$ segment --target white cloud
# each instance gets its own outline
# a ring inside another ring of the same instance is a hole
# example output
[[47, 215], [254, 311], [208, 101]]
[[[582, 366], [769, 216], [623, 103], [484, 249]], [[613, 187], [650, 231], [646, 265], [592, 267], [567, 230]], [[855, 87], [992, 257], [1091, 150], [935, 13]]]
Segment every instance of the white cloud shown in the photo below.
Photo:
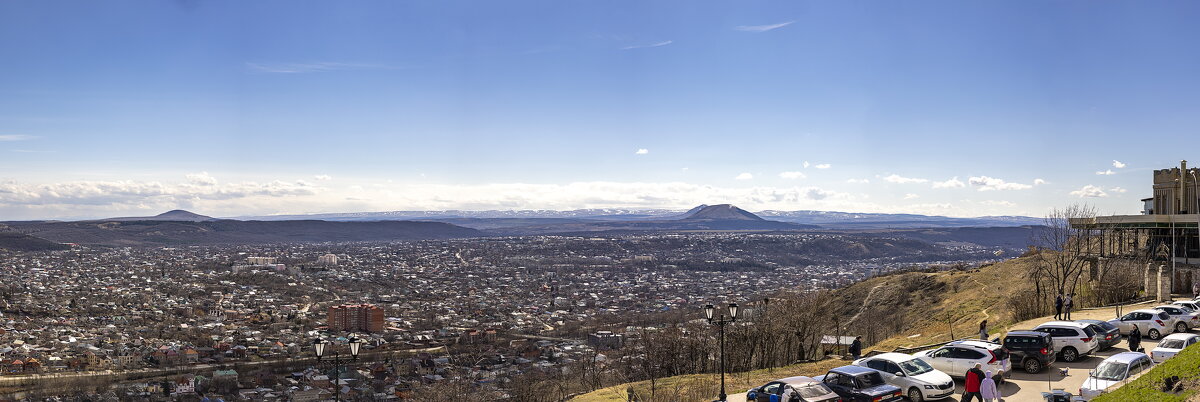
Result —
[[907, 193], [903, 198], [903, 199], [908, 200], [913, 199], [920, 198], [920, 196], [916, 194], [911, 193]]
[[924, 183], [929, 181], [927, 179], [917, 178], [912, 178], [904, 177], [894, 174], [882, 178], [887, 182], [904, 184], [913, 183]]
[[807, 177], [803, 172], [795, 171], [786, 171], [779, 174], [780, 177], [786, 179], [803, 179]]
[[869, 179], [857, 179], [851, 178], [846, 181], [847, 183], [854, 184], [866, 184], [870, 183]]
[[1096, 175], [1112, 175], [1116, 174], [1115, 172], [1110, 169], [1103, 171], [1098, 171], [1097, 170]]
[[1046, 184], [1047, 182], [1044, 180], [1040, 178], [1036, 178], [1033, 183], [1035, 186], [1042, 185]]
[[745, 172], [740, 174], [735, 177], [735, 180], [748, 180], [753, 179], [753, 175], [751, 173]]
[[820, 169], [829, 169], [833, 166], [830, 164], [827, 163], [823, 164], [819, 164], [814, 166], [815, 168]]
[[1110, 191], [1117, 193], [1123, 193], [1127, 192], [1127, 190], [1121, 187], [1114, 187], [1109, 190]]
[[1091, 185], [1086, 185], [1080, 189], [1070, 192], [1070, 195], [1077, 196], [1081, 198], [1099, 198], [1108, 197], [1107, 193], [1103, 191], [1103, 189], [1097, 186]]
[[644, 155], [649, 153], [649, 150], [644, 148], [641, 148], [637, 150], [636, 149], [635, 154], [640, 155]]
[[327, 175], [315, 175], [314, 178], [315, 180], [322, 181], [327, 181], [332, 179], [331, 176]]
[[1112, 162], [1112, 166], [1119, 169], [1122, 168], [1126, 167], [1126, 164], [1116, 160], [1113, 160]]
[[28, 135], [14, 134], [9, 134], [7, 135], [0, 135], [0, 141], [17, 141], [30, 140], [38, 137]]
[[932, 185], [933, 188], [960, 188], [965, 187], [965, 183], [959, 180], [957, 176], [952, 178], [945, 181], [939, 182], [933, 182]]
[[811, 165], [810, 164], [808, 161], [804, 161], [803, 163], [803, 167], [806, 168], [807, 168]]
[[788, 21], [782, 23], [763, 25], [750, 25], [738, 26], [734, 28], [735, 30], [749, 32], [764, 32], [784, 27], [795, 22], [793, 21]]
[[669, 45], [673, 43], [672, 39], [644, 45], [633, 45], [620, 48], [622, 50], [627, 50], [638, 49], [659, 47]]
[[978, 191], [1011, 190], [1023, 190], [1032, 188], [1034, 186], [1026, 184], [1006, 182], [1006, 181], [998, 178], [994, 178], [986, 176], [981, 176], [977, 177], [970, 177], [968, 181], [970, 185], [979, 187]]
[[1002, 200], [985, 200], [980, 202], [980, 204], [989, 206], [1010, 207], [1014, 207], [1017, 205], [1013, 202]]
[[214, 186], [218, 184], [217, 179], [212, 176], [207, 172], [199, 172], [201, 173], [189, 174], [185, 175], [189, 183], [201, 186]]

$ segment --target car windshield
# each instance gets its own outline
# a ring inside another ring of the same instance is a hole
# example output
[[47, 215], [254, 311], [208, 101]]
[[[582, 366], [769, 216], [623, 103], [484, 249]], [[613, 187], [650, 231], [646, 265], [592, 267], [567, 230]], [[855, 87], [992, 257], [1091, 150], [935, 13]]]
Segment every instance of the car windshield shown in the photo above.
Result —
[[1184, 341], [1180, 339], [1169, 339], [1165, 340], [1157, 346], [1161, 348], [1172, 349], [1183, 349], [1185, 345]]
[[900, 362], [899, 365], [904, 373], [909, 376], [914, 376], [930, 372], [934, 369], [930, 365], [923, 361], [918, 359], [911, 359], [911, 360]]
[[877, 372], [871, 372], [859, 376], [859, 380], [861, 381], [863, 388], [867, 388], [882, 385], [884, 382], [881, 375]]
[[1092, 374], [1092, 377], [1102, 380], [1117, 381], [1124, 379], [1124, 377], [1127, 371], [1128, 365], [1125, 363], [1106, 361], [1100, 364]]
[[806, 399], [819, 397], [830, 394], [832, 391], [822, 383], [812, 383], [797, 387], [796, 390], [800, 395], [802, 397]]

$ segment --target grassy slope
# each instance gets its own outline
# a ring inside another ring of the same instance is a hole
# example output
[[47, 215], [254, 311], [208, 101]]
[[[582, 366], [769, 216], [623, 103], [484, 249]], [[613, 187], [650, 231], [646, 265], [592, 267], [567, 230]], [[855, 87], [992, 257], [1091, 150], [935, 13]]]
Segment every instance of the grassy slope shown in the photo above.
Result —
[[[889, 351], [897, 347], [917, 346], [951, 339], [947, 316], [953, 317], [955, 338], [976, 336], [979, 321], [986, 318], [994, 329], [989, 332], [993, 334], [1004, 332], [1012, 323], [1012, 317], [1007, 312], [1007, 296], [1022, 290], [1027, 286], [1021, 279], [1033, 260], [1026, 258], [1018, 258], [972, 271], [962, 272], [910, 273], [874, 278], [852, 285], [836, 292], [834, 305], [856, 310], [870, 294], [867, 306], [898, 315], [908, 324], [904, 332], [868, 348]], [[818, 362], [793, 365], [779, 368], [732, 374], [728, 378], [727, 392], [734, 394], [777, 378], [798, 375], [813, 376], [823, 374], [830, 368], [848, 363], [840, 360], [824, 360]], [[677, 392], [687, 400], [707, 400], [717, 394], [717, 376], [712, 374], [696, 374], [659, 379], [656, 387]], [[575, 401], [625, 401], [627, 387], [632, 386], [639, 395], [649, 396], [649, 381], [642, 381], [605, 388], [576, 397]]]
[[[1200, 347], [1193, 346], [1183, 350], [1176, 356], [1155, 367], [1141, 376], [1111, 393], [1102, 395], [1092, 402], [1145, 401], [1184, 401], [1198, 394], [1200, 386]], [[1177, 394], [1161, 391], [1165, 378], [1178, 376], [1185, 386], [1184, 391]]]

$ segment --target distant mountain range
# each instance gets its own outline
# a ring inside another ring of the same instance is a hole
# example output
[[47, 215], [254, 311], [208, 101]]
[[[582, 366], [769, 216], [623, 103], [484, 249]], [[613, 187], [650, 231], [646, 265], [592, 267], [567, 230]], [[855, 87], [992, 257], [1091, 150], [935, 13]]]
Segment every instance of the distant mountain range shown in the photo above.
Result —
[[[645, 221], [682, 219], [695, 213], [709, 205], [702, 205], [687, 211], [659, 209], [584, 209], [564, 211], [538, 210], [497, 210], [475, 211], [448, 210], [438, 211], [399, 211], [313, 214], [309, 215], [278, 215], [237, 217], [233, 219], [276, 220], [314, 219], [336, 221], [409, 220], [426, 220], [452, 222], [460, 222], [464, 225], [484, 229], [527, 225], [595, 221]], [[765, 210], [750, 214], [760, 219], [833, 228], [909, 228], [932, 227], [999, 227], [1037, 225], [1043, 224], [1043, 219], [1023, 216], [990, 216], [963, 218], [909, 214], [859, 213], [802, 210], [796, 211]]]
[[[181, 210], [145, 217], [125, 217], [71, 222], [47, 221], [7, 222], [0, 224], [0, 248], [19, 250], [57, 249], [61, 242], [109, 246], [153, 246], [208, 244], [248, 244], [310, 242], [384, 241], [557, 234], [570, 235], [684, 231], [762, 231], [890, 232], [934, 242], [951, 242], [969, 238], [976, 244], [1003, 245], [1015, 244], [1042, 220], [1026, 217], [996, 217], [962, 218], [897, 214], [869, 214], [811, 211], [763, 211], [756, 214], [728, 204], [698, 206], [688, 211], [617, 209], [595, 209], [568, 211], [398, 211], [387, 212], [246, 217], [234, 219], [220, 219]], [[989, 233], [1004, 232], [1003, 239], [988, 239]], [[1004, 231], [976, 229], [997, 227], [1015, 229]]]

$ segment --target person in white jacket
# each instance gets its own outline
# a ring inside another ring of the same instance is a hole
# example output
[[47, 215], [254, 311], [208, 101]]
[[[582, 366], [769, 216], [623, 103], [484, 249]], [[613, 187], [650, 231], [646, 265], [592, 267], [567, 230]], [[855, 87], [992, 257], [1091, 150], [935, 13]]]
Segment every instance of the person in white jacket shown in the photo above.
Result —
[[993, 373], [989, 370], [985, 372], [985, 379], [981, 381], [980, 392], [984, 402], [995, 402], [1001, 400], [1000, 392], [998, 391], [996, 383], [993, 379]]

